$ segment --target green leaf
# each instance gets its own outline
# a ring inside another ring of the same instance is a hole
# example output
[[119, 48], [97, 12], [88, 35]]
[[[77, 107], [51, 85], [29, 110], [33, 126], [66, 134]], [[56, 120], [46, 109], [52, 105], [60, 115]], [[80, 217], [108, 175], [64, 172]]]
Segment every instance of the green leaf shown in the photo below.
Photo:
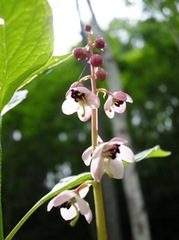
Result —
[[0, 111], [9, 101], [14, 93], [26, 80], [30, 76], [40, 68], [44, 66], [52, 56], [53, 48], [53, 38], [52, 15], [51, 8], [46, 0], [18, 0], [0, 0], [0, 74]]
[[158, 145], [154, 147], [143, 151], [135, 155], [135, 161], [138, 162], [146, 158], [162, 157], [166, 157], [170, 155], [171, 153], [170, 151], [166, 151], [161, 149], [159, 145]]
[[61, 192], [68, 189], [71, 189], [83, 183], [88, 180], [92, 180], [92, 177], [90, 172], [85, 172], [87, 173], [83, 173], [75, 176], [71, 176], [60, 180], [60, 182], [56, 184], [53, 188], [49, 193], [50, 194], [47, 194], [45, 198], [46, 198], [46, 200], [54, 196], [55, 196]]
[[11, 109], [13, 108], [20, 103], [26, 98], [28, 91], [26, 90], [21, 90], [16, 92], [15, 92], [13, 96], [9, 102], [9, 103], [5, 105], [6, 106], [2, 109], [1, 113], [1, 117], [2, 116]]
[[73, 54], [69, 53], [61, 56], [52, 56], [47, 63], [36, 71], [31, 74], [23, 83], [19, 88], [21, 88], [32, 80], [36, 77], [43, 72], [48, 70], [60, 64], [69, 59], [72, 55]]

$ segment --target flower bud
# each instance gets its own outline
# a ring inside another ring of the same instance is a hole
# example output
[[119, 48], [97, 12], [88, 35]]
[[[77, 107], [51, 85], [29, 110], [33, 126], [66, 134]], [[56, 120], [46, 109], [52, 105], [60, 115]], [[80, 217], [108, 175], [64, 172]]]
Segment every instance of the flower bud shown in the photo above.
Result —
[[90, 64], [94, 67], [98, 67], [103, 63], [103, 59], [101, 55], [97, 54], [93, 54], [95, 55], [92, 55], [89, 61]]
[[100, 81], [104, 81], [106, 79], [108, 72], [104, 69], [102, 67], [98, 67], [97, 69], [96, 67], [95, 75], [95, 79]]
[[90, 32], [91, 30], [91, 26], [90, 25], [86, 25], [85, 27], [85, 31]]
[[94, 47], [98, 48], [96, 49], [101, 49], [102, 50], [105, 46], [106, 44], [103, 38], [99, 38], [97, 39], [96, 39], [94, 43]]
[[75, 48], [75, 50], [74, 48], [72, 52], [73, 54], [73, 55], [76, 59], [81, 60], [87, 59], [88, 55], [88, 53], [85, 48]]

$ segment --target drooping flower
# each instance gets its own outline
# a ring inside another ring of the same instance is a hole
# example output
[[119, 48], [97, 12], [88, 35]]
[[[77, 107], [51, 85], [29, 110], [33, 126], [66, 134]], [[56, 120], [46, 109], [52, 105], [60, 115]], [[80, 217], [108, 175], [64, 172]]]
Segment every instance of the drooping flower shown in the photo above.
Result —
[[60, 211], [62, 216], [65, 220], [72, 220], [70, 223], [71, 226], [74, 226], [76, 223], [79, 217], [79, 213], [81, 213], [85, 218], [88, 223], [90, 223], [92, 219], [92, 213], [90, 208], [88, 202], [83, 199], [85, 197], [89, 190], [90, 185], [88, 184], [81, 188], [80, 187], [74, 190], [66, 190], [61, 193], [55, 197], [49, 202], [47, 207], [47, 211], [49, 211], [54, 207], [60, 207]]
[[82, 83], [77, 82], [73, 84], [72, 85], [66, 94], [66, 100], [63, 102], [62, 107], [62, 111], [67, 115], [73, 114], [73, 113], [77, 112], [78, 116], [81, 121], [86, 121], [90, 118], [92, 113], [92, 109], [95, 109], [99, 107], [100, 103], [98, 96], [93, 93], [88, 89], [82, 85]]
[[112, 139], [108, 142], [104, 142], [98, 145], [95, 149], [93, 153], [92, 152], [92, 147], [90, 147], [82, 154], [82, 158], [85, 164], [89, 166], [91, 162], [91, 173], [93, 177], [96, 181], [100, 181], [102, 177], [104, 172], [106, 172], [110, 177], [114, 178], [119, 179], [123, 178], [124, 170], [123, 160], [130, 163], [134, 162], [134, 155], [131, 149], [123, 144], [127, 142], [123, 139], [117, 137]]
[[132, 103], [133, 101], [131, 97], [127, 94], [121, 91], [116, 91], [118, 92], [114, 92], [111, 96], [110, 94], [104, 106], [104, 109], [106, 114], [109, 118], [113, 118], [116, 111], [118, 113], [123, 113], [126, 109], [126, 102]]

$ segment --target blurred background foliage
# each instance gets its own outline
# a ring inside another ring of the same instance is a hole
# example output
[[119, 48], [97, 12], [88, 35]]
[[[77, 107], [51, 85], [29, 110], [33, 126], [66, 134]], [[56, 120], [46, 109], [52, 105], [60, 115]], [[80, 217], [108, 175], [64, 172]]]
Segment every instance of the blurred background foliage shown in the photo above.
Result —
[[[178, 1], [144, 1], [144, 11], [148, 12], [146, 19], [133, 23], [126, 20], [115, 19], [110, 23], [106, 33], [114, 57], [120, 70], [120, 75], [125, 91], [134, 98], [134, 104], [128, 105], [127, 112], [128, 124], [133, 143], [133, 148], [136, 153], [142, 150], [158, 144], [164, 149], [172, 151], [172, 155], [166, 158], [147, 160], [141, 163], [137, 164], [149, 218], [152, 236], [153, 240], [167, 239], [178, 240], [179, 236], [178, 230], [179, 194], [179, 177], [178, 172], [179, 164], [178, 160], [179, 152], [178, 144], [179, 124], [179, 67], [179, 50], [177, 42], [179, 42], [177, 9], [173, 7], [178, 5]], [[29, 92], [27, 99], [14, 109], [4, 116], [3, 125], [3, 198], [5, 217], [5, 233], [7, 234], [12, 228], [37, 200], [47, 193], [60, 178], [73, 174], [77, 174], [83, 171], [88, 171], [81, 159], [82, 152], [90, 145], [90, 123], [81, 123], [76, 115], [67, 116], [61, 113], [61, 105], [64, 100], [66, 91], [71, 84], [78, 79], [83, 69], [82, 65], [73, 58], [59, 66], [41, 75], [27, 87]], [[46, 204], [43, 205], [25, 224], [13, 239], [39, 240], [44, 239], [95, 239], [93, 231], [95, 224], [87, 225], [82, 215], [75, 228], [71, 228], [67, 222], [63, 221], [57, 208], [48, 213], [46, 211]], [[124, 197], [120, 181], [116, 181], [116, 188], [119, 201], [123, 240], [132, 239], [128, 229], [124, 226], [129, 226]], [[111, 136], [110, 121], [103, 115], [103, 124], [107, 130], [108, 135]], [[133, 1], [127, 1], [129, 5]]]

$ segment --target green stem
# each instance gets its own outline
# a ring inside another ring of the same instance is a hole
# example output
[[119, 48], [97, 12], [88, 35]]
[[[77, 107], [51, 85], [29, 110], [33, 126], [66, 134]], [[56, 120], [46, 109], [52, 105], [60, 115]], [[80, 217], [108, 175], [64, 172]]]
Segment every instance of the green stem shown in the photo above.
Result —
[[[96, 221], [97, 235], [97, 239], [100, 240], [107, 240], [107, 236], [106, 225], [104, 209], [101, 182], [94, 182], [93, 187], [94, 199], [95, 209]], [[95, 149], [98, 144], [98, 109], [94, 109], [92, 110], [91, 125], [91, 134], [92, 146], [93, 152]], [[96, 84], [95, 73], [95, 69], [91, 64], [91, 88], [93, 93], [96, 94], [97, 94]], [[92, 42], [91, 33], [89, 33], [88, 38], [88, 43], [90, 47], [91, 56], [93, 53]]]
[[1, 131], [2, 121], [2, 117], [0, 114], [0, 240], [4, 240], [3, 227], [3, 221], [2, 206], [2, 153], [1, 138]]
[[104, 210], [103, 200], [102, 191], [101, 182], [95, 182], [93, 186], [94, 199], [95, 205], [96, 220], [97, 234], [97, 239], [100, 240], [107, 240], [107, 235], [106, 226]]

